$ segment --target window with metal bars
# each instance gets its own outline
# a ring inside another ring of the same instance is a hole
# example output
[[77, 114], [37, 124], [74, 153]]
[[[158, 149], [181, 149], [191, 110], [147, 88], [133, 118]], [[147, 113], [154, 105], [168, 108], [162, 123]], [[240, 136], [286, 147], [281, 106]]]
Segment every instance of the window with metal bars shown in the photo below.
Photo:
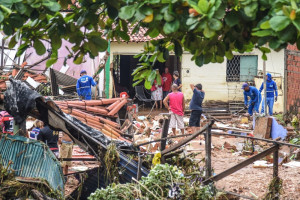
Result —
[[226, 79], [227, 82], [249, 82], [254, 81], [254, 77], [257, 75], [258, 57], [257, 55], [235, 55], [232, 60], [227, 60]]

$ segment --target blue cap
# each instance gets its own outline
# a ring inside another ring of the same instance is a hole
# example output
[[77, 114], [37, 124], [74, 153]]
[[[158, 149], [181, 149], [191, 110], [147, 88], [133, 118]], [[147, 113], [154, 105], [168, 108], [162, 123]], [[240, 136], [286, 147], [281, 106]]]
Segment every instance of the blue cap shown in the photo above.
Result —
[[241, 89], [243, 89], [249, 86], [247, 83], [245, 83], [243, 84]]
[[80, 74], [85, 73], [87, 73], [86, 70], [81, 70]]

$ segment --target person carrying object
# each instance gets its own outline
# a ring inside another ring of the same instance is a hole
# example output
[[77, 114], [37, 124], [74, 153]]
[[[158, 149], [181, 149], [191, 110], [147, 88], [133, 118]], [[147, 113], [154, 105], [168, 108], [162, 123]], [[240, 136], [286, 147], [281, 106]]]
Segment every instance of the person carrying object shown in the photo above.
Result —
[[[257, 88], [250, 86], [246, 83], [245, 82], [242, 86], [242, 88], [244, 91], [244, 101], [245, 107], [249, 108], [248, 109], [248, 113], [250, 114], [251, 117], [253, 114], [253, 110], [258, 113], [259, 113], [259, 107], [261, 100], [261, 95]], [[248, 103], [248, 96], [250, 97], [250, 101]]]
[[194, 132], [197, 130], [199, 130], [200, 125], [200, 121], [202, 113], [202, 103], [205, 96], [205, 92], [202, 89], [202, 83], [201, 85], [200, 83], [195, 86], [194, 84], [190, 84], [190, 86], [193, 91], [193, 95], [189, 107], [192, 112], [189, 120], [189, 125], [192, 129], [193, 133]]
[[[269, 109], [269, 115], [272, 116], [273, 114], [273, 110], [274, 102], [276, 102], [278, 97], [277, 85], [275, 81], [271, 79], [273, 78], [272, 77], [270, 73], [267, 73], [266, 78], [266, 98], [265, 96], [262, 102], [262, 106], [261, 113], [264, 113], [265, 109], [264, 101], [266, 100], [267, 104], [267, 106]], [[264, 88], [264, 81], [261, 86], [259, 92], [260, 90], [260, 94]], [[274, 97], [275, 96], [275, 100]], [[274, 94], [275, 92], [275, 95]]]
[[81, 76], [77, 81], [77, 83], [76, 87], [78, 95], [81, 98], [79, 99], [87, 100], [91, 100], [92, 91], [91, 88], [92, 86], [96, 86], [96, 83], [91, 76], [88, 76], [86, 70], [81, 70], [80, 75]]
[[[176, 126], [177, 124], [177, 128], [180, 129], [182, 134], [184, 134], [184, 123], [183, 119], [185, 107], [185, 103], [184, 96], [182, 92], [178, 91], [178, 86], [175, 84], [173, 84], [171, 88], [172, 88], [172, 93], [168, 94], [168, 95], [163, 101], [163, 102], [165, 106], [170, 112], [171, 116], [170, 120], [170, 124], [169, 127], [172, 128], [173, 135], [176, 135]], [[169, 100], [169, 104], [168, 106], [168, 102]]]

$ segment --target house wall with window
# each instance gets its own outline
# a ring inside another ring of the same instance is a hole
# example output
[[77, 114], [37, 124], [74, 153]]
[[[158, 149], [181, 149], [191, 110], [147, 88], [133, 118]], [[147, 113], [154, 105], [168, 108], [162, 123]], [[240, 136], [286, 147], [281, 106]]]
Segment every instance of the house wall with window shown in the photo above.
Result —
[[[261, 59], [262, 53], [258, 50], [253, 50], [255, 51], [243, 54], [235, 54], [234, 60], [228, 61], [225, 59], [223, 63], [211, 63], [200, 67], [196, 66], [195, 62], [191, 60], [192, 55], [188, 53], [184, 53], [182, 57], [181, 67], [181, 71], [180, 75], [182, 80], [183, 86], [182, 90], [186, 99], [191, 99], [192, 95], [192, 92], [190, 88], [190, 84], [202, 83], [203, 89], [206, 93], [205, 101], [213, 100], [226, 102], [229, 101], [243, 101], [243, 92], [241, 88], [242, 83], [247, 81], [259, 88], [261, 84], [262, 80], [263, 60]], [[283, 112], [283, 95], [284, 59], [284, 50], [277, 52], [273, 51], [268, 55], [268, 59], [266, 62], [266, 66], [267, 72], [271, 73], [281, 84], [280, 85], [278, 102], [275, 103], [274, 108], [275, 112]], [[113, 55], [121, 54], [134, 55], [142, 52], [145, 42], [133, 42], [123, 43], [111, 42], [110, 63], [111, 65], [113, 62]], [[112, 93], [113, 87], [110, 87], [110, 97]], [[261, 76], [261, 81], [256, 77]], [[112, 86], [112, 78], [111, 80], [110, 86]]]
[[[201, 83], [206, 94], [205, 100], [207, 101], [211, 100], [222, 101], [243, 101], [243, 91], [241, 87], [244, 82], [248, 82], [254, 85], [259, 89], [261, 85], [261, 82], [255, 81], [255, 77], [259, 76], [262, 78], [263, 63], [261, 51], [257, 50], [253, 50], [255, 51], [243, 54], [235, 54], [234, 60], [228, 61], [225, 59], [223, 63], [212, 63], [199, 67], [195, 65], [194, 61], [191, 61], [192, 55], [188, 54], [184, 54], [182, 60], [182, 76], [183, 90], [186, 99], [191, 99], [192, 95], [192, 92], [190, 88], [190, 84], [194, 84]], [[268, 59], [266, 62], [266, 71], [270, 73], [281, 82], [279, 92], [279, 97], [277, 102], [275, 103], [274, 108], [275, 112], [283, 112], [283, 100], [284, 102], [283, 94], [284, 60], [284, 50], [277, 52], [273, 51], [268, 55]]]

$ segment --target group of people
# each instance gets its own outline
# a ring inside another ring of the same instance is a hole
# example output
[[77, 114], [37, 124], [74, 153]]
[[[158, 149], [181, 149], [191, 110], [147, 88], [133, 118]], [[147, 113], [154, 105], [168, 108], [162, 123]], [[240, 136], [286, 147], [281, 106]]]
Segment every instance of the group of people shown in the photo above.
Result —
[[[248, 109], [248, 113], [249, 113], [251, 117], [253, 115], [253, 111], [257, 113], [259, 113], [260, 104], [262, 99], [261, 94], [261, 93], [264, 88], [264, 84], [263, 82], [259, 90], [253, 86], [249, 86], [247, 83], [244, 83], [242, 87], [244, 91], [244, 101], [245, 107], [249, 108]], [[276, 102], [278, 97], [278, 94], [276, 82], [273, 79], [272, 81], [272, 77], [270, 73], [269, 72], [266, 76], [266, 97], [263, 99], [261, 113], [265, 112], [264, 102], [265, 100], [269, 109], [269, 115], [272, 116], [273, 114], [273, 110], [274, 102]], [[250, 97], [250, 101], [248, 101], [248, 97]]]
[[[72, 140], [68, 135], [62, 132], [54, 131], [47, 125], [45, 125], [45, 127], [43, 122], [39, 120], [36, 120], [32, 129], [29, 133], [29, 138], [32, 139], [41, 141], [45, 143], [57, 158], [72, 158], [73, 145], [73, 141]], [[62, 162], [63, 172], [64, 174], [68, 174], [68, 170], [71, 165], [71, 161], [64, 161]]]
[[[162, 109], [162, 101], [172, 90], [171, 88], [172, 84], [176, 84], [178, 88], [178, 91], [181, 91], [182, 84], [180, 79], [179, 77], [179, 73], [178, 71], [174, 71], [173, 76], [169, 73], [169, 69], [166, 67], [164, 71], [161, 76], [161, 82], [159, 85], [156, 80], [155, 80], [153, 85], [151, 89], [151, 97], [155, 102], [155, 106], [157, 110], [158, 108], [158, 101], [159, 103], [159, 108]], [[159, 74], [159, 72], [157, 69], [157, 73]]]
[[[185, 99], [183, 94], [180, 90], [180, 88], [175, 82], [171, 87], [171, 93], [167, 94], [168, 95], [164, 98], [163, 102], [165, 106], [169, 111], [171, 116], [170, 117], [170, 123], [169, 127], [172, 128], [173, 135], [176, 135], [176, 128], [180, 129], [182, 134], [184, 134], [184, 123], [183, 119], [185, 108]], [[189, 121], [189, 127], [191, 127], [193, 132], [200, 128], [200, 121], [202, 113], [202, 103], [205, 96], [205, 93], [202, 89], [202, 85], [200, 84], [195, 85], [191, 84], [190, 86], [193, 91], [193, 95], [190, 103], [189, 108], [191, 111], [191, 115]]]

